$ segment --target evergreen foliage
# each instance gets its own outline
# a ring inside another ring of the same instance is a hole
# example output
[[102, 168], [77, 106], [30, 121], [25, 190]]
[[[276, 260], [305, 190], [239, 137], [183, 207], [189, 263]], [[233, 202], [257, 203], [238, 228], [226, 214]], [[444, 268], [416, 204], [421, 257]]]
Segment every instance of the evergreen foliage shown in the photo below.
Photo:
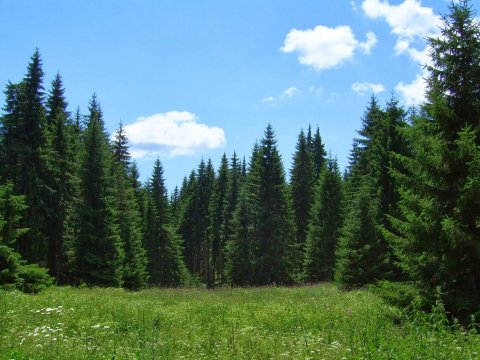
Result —
[[121, 123], [115, 135], [113, 143], [113, 149], [115, 190], [114, 197], [116, 213], [116, 222], [119, 230], [119, 234], [124, 251], [123, 276], [123, 287], [130, 289], [139, 289], [145, 286], [148, 278], [147, 271], [147, 258], [142, 239], [141, 216], [138, 203], [133, 185], [132, 180], [128, 173], [131, 165], [131, 161], [128, 146], [128, 141]]
[[276, 139], [272, 126], [268, 125], [260, 144], [254, 165], [256, 169], [249, 176], [253, 176], [252, 180], [256, 183], [256, 189], [254, 202], [256, 222], [253, 237], [254, 265], [254, 278], [255, 284], [262, 285], [276, 283], [282, 284], [290, 283], [292, 279], [289, 266], [291, 262], [289, 247], [293, 242], [295, 229], [294, 227], [293, 218], [284, 171], [281, 159], [276, 146]]
[[89, 107], [90, 112], [89, 121], [83, 137], [83, 146], [81, 159], [80, 182], [80, 196], [78, 212], [79, 220], [79, 229], [77, 238], [74, 245], [74, 277], [76, 281], [99, 286], [122, 286], [123, 278], [124, 250], [121, 242], [115, 210], [112, 166], [112, 156], [104, 128], [101, 108], [94, 94]]
[[335, 264], [335, 251], [338, 239], [342, 216], [342, 181], [336, 159], [329, 158], [326, 165], [323, 169], [318, 183], [314, 192], [314, 202], [310, 217], [311, 221], [308, 230], [305, 247], [304, 268], [304, 278], [308, 281], [332, 281]]
[[380, 239], [380, 231], [378, 221], [379, 206], [377, 197], [371, 180], [364, 178], [345, 217], [344, 224], [341, 229], [337, 247], [335, 255], [336, 259], [334, 279], [341, 286], [345, 288], [357, 288], [381, 279], [382, 278], [386, 260]]
[[147, 215], [145, 225], [145, 238], [144, 242], [148, 258], [148, 272], [150, 276], [149, 284], [160, 286], [175, 286], [180, 285], [185, 272], [183, 262], [181, 258], [181, 251], [179, 241], [171, 225], [168, 196], [164, 181], [163, 168], [159, 158], [155, 162], [152, 174], [148, 184]]
[[37, 292], [50, 285], [54, 280], [47, 274], [46, 269], [40, 267], [36, 264], [27, 264], [21, 257], [12, 247], [19, 238], [27, 233], [28, 229], [20, 227], [22, 217], [26, 210], [25, 197], [13, 194], [13, 185], [10, 183], [0, 186], [0, 288], [15, 288], [27, 292]]
[[293, 165], [291, 170], [290, 185], [292, 196], [292, 203], [295, 216], [296, 234], [296, 239], [303, 249], [307, 235], [309, 221], [310, 211], [312, 204], [313, 197], [312, 196], [316, 178], [314, 171], [314, 164], [312, 158], [313, 153], [309, 149], [309, 145], [302, 129], [299, 135], [296, 147], [296, 151], [293, 156]]

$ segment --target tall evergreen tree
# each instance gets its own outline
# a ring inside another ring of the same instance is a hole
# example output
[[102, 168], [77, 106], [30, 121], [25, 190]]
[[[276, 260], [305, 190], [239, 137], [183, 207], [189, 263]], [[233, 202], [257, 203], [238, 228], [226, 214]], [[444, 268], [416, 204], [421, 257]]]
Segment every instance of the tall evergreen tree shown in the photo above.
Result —
[[75, 277], [77, 281], [99, 286], [122, 286], [124, 254], [117, 224], [113, 198], [112, 157], [109, 146], [109, 142], [105, 132], [101, 108], [94, 94], [89, 105], [90, 114], [87, 128], [84, 134], [80, 176], [79, 231], [74, 246]]
[[335, 251], [337, 244], [342, 217], [342, 181], [336, 160], [329, 158], [326, 165], [322, 171], [319, 182], [315, 188], [314, 195], [314, 202], [310, 216], [311, 220], [308, 230], [306, 241], [304, 263], [304, 273], [306, 281], [332, 281], [335, 264]]
[[468, 0], [450, 4], [450, 12], [445, 18], [440, 37], [429, 39], [432, 63], [427, 68], [429, 72], [427, 96], [428, 101], [418, 116], [414, 117], [412, 126], [405, 130], [411, 149], [411, 156], [397, 156], [405, 170], [396, 172], [400, 195], [400, 215], [390, 218], [397, 233], [389, 233], [402, 269], [417, 283], [428, 299], [435, 288], [440, 288], [447, 309], [457, 316], [465, 317], [480, 310], [480, 232], [478, 226], [480, 219], [480, 167], [479, 115], [480, 109], [480, 27]]
[[4, 109], [5, 113], [2, 119], [2, 152], [5, 163], [4, 173], [7, 180], [12, 181], [15, 194], [26, 195], [27, 213], [23, 220], [23, 226], [30, 229], [28, 233], [19, 238], [16, 244], [16, 249], [27, 261], [45, 263], [47, 251], [47, 242], [43, 233], [46, 218], [44, 201], [46, 197], [44, 182], [45, 170], [45, 165], [41, 155], [41, 150], [44, 144], [45, 111], [44, 106], [43, 75], [42, 64], [39, 52], [37, 49], [31, 58], [26, 75], [20, 84], [9, 84], [6, 91], [7, 103]]
[[318, 125], [310, 146], [311, 148], [312, 157], [314, 168], [315, 179], [318, 180], [321, 172], [326, 162], [326, 152], [320, 135], [320, 131]]
[[47, 211], [44, 235], [47, 239], [48, 243], [47, 265], [52, 276], [56, 277], [58, 283], [65, 283], [67, 279], [67, 256], [68, 234], [73, 231], [72, 209], [75, 200], [78, 195], [77, 164], [76, 132], [68, 118], [67, 105], [62, 80], [58, 73], [54, 80], [47, 100], [47, 120], [45, 128], [45, 143], [43, 151], [43, 155], [46, 166], [45, 179], [46, 186], [49, 191], [45, 204]]
[[[231, 164], [229, 170], [224, 206], [223, 220], [221, 232], [223, 247], [220, 251], [221, 260], [219, 264], [224, 264], [224, 268], [229, 256], [227, 253], [227, 247], [228, 241], [232, 238], [234, 231], [233, 223], [235, 210], [236, 210], [240, 192], [242, 172], [240, 161], [235, 152], [234, 153], [231, 159]], [[220, 281], [224, 284], [225, 280], [224, 272], [222, 272]]]
[[253, 213], [250, 205], [248, 196], [244, 188], [239, 195], [238, 204], [232, 220], [232, 234], [227, 242], [226, 249], [226, 275], [231, 285], [244, 286], [253, 284], [254, 278], [254, 268], [253, 249], [252, 242], [253, 238], [252, 234], [254, 222], [252, 218]]
[[112, 146], [113, 150], [114, 179], [115, 189], [114, 198], [117, 215], [116, 220], [119, 231], [119, 235], [124, 249], [123, 278], [123, 286], [129, 289], [138, 289], [146, 285], [147, 279], [147, 256], [142, 241], [141, 215], [139, 209], [134, 187], [128, 173], [131, 165], [131, 160], [128, 148], [128, 143], [123, 126], [121, 123], [119, 128], [116, 132]]
[[385, 265], [385, 256], [380, 239], [380, 233], [378, 221], [378, 199], [372, 185], [372, 181], [365, 177], [348, 211], [343, 225], [340, 231], [340, 236], [335, 256], [336, 256], [335, 272], [334, 277], [336, 282], [341, 286], [347, 288], [352, 288], [359, 287], [376, 281], [382, 278]]
[[268, 124], [261, 142], [257, 159], [258, 173], [258, 188], [256, 203], [258, 207], [257, 213], [258, 219], [255, 230], [254, 239], [255, 282], [258, 284], [285, 283], [291, 282], [289, 248], [294, 232], [293, 216], [289, 200], [282, 161], [277, 149], [275, 136], [272, 126]]
[[224, 267], [224, 259], [223, 252], [225, 245], [225, 237], [223, 236], [222, 227], [224, 221], [229, 172], [228, 165], [228, 161], [225, 152], [222, 157], [217, 177], [215, 178], [213, 190], [210, 201], [209, 217], [210, 217], [208, 230], [209, 242], [211, 245], [211, 262], [209, 271], [209, 275], [207, 278], [207, 285], [211, 286], [215, 283], [217, 275], [223, 275]]
[[308, 142], [302, 129], [299, 135], [296, 147], [296, 151], [293, 157], [293, 165], [291, 171], [291, 187], [293, 208], [295, 216], [296, 232], [296, 240], [302, 249], [305, 243], [308, 227], [310, 211], [313, 197], [312, 196], [315, 182], [314, 171], [314, 166], [311, 154], [308, 147]]
[[145, 245], [148, 257], [148, 269], [151, 284], [163, 286], [176, 286], [181, 283], [184, 271], [184, 266], [181, 257], [181, 251], [179, 241], [171, 225], [171, 222], [168, 199], [168, 194], [165, 184], [162, 165], [158, 157], [155, 162], [152, 174], [148, 184], [148, 189], [149, 197], [147, 205], [147, 211]]

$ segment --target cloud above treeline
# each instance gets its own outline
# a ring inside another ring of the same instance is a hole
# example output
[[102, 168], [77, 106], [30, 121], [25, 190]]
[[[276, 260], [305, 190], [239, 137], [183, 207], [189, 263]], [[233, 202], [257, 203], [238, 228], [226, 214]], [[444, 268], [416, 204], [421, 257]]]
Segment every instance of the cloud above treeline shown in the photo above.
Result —
[[362, 42], [356, 39], [355, 35], [349, 26], [338, 26], [333, 28], [319, 25], [314, 28], [303, 30], [293, 29], [289, 31], [280, 50], [285, 53], [298, 53], [298, 60], [301, 64], [309, 66], [316, 70], [323, 70], [335, 67], [340, 64], [353, 57], [357, 50], [365, 54], [370, 54], [371, 50], [377, 42], [377, 38], [373, 32], [368, 32], [366, 36], [366, 41]]
[[280, 95], [276, 96], [270, 96], [266, 97], [261, 100], [263, 103], [267, 103], [273, 105], [271, 106], [276, 106], [277, 103], [283, 100], [292, 98], [293, 97], [299, 93], [300, 93], [300, 91], [297, 87], [293, 86], [291, 86], [283, 91]]
[[368, 93], [373, 93], [375, 94], [380, 93], [385, 91], [385, 87], [382, 84], [378, 83], [371, 83], [365, 82], [361, 83], [357, 82], [353, 83], [351, 89], [355, 92], [361, 95], [364, 95]]
[[[411, 60], [422, 66], [430, 64], [429, 49], [424, 38], [439, 36], [442, 20], [440, 15], [436, 14], [432, 8], [422, 5], [421, 0], [405, 0], [397, 4], [392, 4], [387, 0], [362, 0], [358, 6], [356, 1], [350, 1], [353, 11], [361, 10], [367, 18], [385, 21], [391, 29], [390, 33], [397, 38], [392, 53], [397, 56], [406, 56]], [[330, 27], [318, 25], [313, 28], [301, 30], [293, 29], [288, 32], [280, 49], [284, 53], [297, 53], [299, 63], [318, 71], [335, 68], [352, 58], [358, 53], [369, 54], [377, 43], [377, 36], [372, 32], [367, 32], [365, 41], [359, 41], [349, 25]], [[399, 81], [394, 89], [399, 93], [406, 105], [416, 105], [425, 101], [427, 71], [420, 69], [411, 83]], [[357, 93], [362, 94], [369, 92], [378, 93], [386, 90], [383, 85], [366, 82], [352, 84], [352, 90]], [[272, 97], [264, 98], [264, 102], [273, 102], [278, 98]]]
[[195, 114], [187, 111], [170, 111], [165, 113], [159, 113], [144, 117], [139, 117], [133, 124], [125, 125], [124, 128], [130, 144], [132, 157], [139, 158], [151, 155], [163, 155], [172, 156], [191, 155], [202, 151], [215, 149], [225, 146], [226, 142], [225, 132], [222, 128], [201, 123]]
[[[439, 29], [442, 24], [442, 20], [440, 16], [434, 13], [433, 9], [428, 7], [423, 6], [420, 0], [406, 0], [397, 5], [392, 5], [386, 0], [363, 0], [361, 7], [367, 17], [374, 19], [383, 19], [391, 27], [391, 33], [398, 37], [394, 50], [395, 55], [405, 55], [422, 66], [430, 63], [429, 54], [429, 49], [424, 40], [427, 37], [434, 37], [439, 35]], [[402, 81], [396, 85], [395, 90], [401, 94], [406, 105], [416, 105], [425, 101], [425, 97], [426, 83], [425, 79], [428, 75], [426, 70], [421, 70], [412, 82], [406, 84]]]

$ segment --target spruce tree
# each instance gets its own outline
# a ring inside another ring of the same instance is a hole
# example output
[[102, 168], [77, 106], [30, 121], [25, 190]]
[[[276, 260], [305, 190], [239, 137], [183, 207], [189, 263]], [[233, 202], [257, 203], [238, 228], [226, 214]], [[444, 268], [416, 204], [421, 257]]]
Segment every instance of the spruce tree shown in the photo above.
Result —
[[181, 284], [184, 274], [184, 266], [181, 256], [181, 250], [179, 240], [171, 226], [171, 222], [168, 199], [168, 195], [163, 174], [163, 167], [158, 157], [155, 162], [151, 178], [148, 183], [148, 193], [147, 214], [145, 227], [146, 231], [144, 240], [148, 258], [148, 270], [150, 277], [150, 283], [154, 285], [165, 286], [176, 286]]
[[207, 279], [207, 285], [212, 286], [214, 285], [217, 277], [223, 276], [224, 266], [224, 258], [223, 253], [225, 245], [225, 238], [222, 231], [222, 226], [224, 222], [225, 211], [229, 171], [228, 166], [228, 161], [225, 152], [222, 157], [217, 177], [215, 178], [213, 191], [211, 196], [209, 214], [210, 218], [208, 231], [209, 241], [211, 245], [211, 262], [209, 271], [209, 275]]
[[256, 200], [258, 208], [256, 212], [257, 222], [253, 239], [255, 269], [254, 276], [256, 284], [287, 283], [292, 281], [289, 265], [291, 260], [290, 245], [295, 232], [291, 206], [289, 200], [282, 161], [277, 149], [275, 136], [272, 126], [268, 125], [261, 141], [256, 162], [258, 168]]
[[310, 145], [313, 163], [314, 167], [314, 171], [315, 179], [318, 180], [321, 172], [326, 162], [326, 152], [320, 135], [320, 131], [318, 125], [315, 134], [312, 140]]
[[78, 196], [77, 165], [77, 142], [75, 130], [68, 117], [67, 107], [62, 80], [58, 73], [54, 80], [47, 100], [47, 113], [45, 131], [45, 143], [43, 151], [43, 157], [46, 165], [45, 178], [45, 184], [49, 192], [45, 202], [46, 212], [46, 225], [44, 235], [48, 242], [47, 266], [52, 276], [56, 277], [58, 283], [65, 283], [67, 279], [67, 256], [68, 236], [73, 230], [72, 210], [75, 201]]
[[427, 68], [430, 74], [428, 79], [427, 102], [413, 119], [412, 126], [405, 130], [411, 149], [411, 156], [397, 155], [398, 159], [404, 168], [396, 173], [395, 177], [399, 185], [400, 201], [399, 215], [391, 218], [395, 231], [388, 234], [395, 249], [401, 267], [418, 285], [425, 297], [433, 300], [431, 294], [439, 288], [448, 311], [463, 319], [480, 310], [480, 234], [478, 226], [480, 219], [480, 174], [479, 170], [480, 150], [479, 132], [480, 92], [480, 27], [468, 0], [450, 4], [450, 12], [445, 18], [440, 37], [429, 39], [432, 63]]
[[[224, 206], [223, 222], [221, 232], [222, 240], [224, 244], [220, 254], [222, 258], [222, 263], [226, 264], [229, 256], [227, 253], [227, 243], [233, 237], [234, 229], [233, 225], [234, 215], [237, 205], [240, 193], [241, 179], [241, 163], [235, 152], [234, 153], [231, 159], [231, 164], [229, 170]], [[225, 283], [225, 274], [222, 272], [220, 282]]]
[[341, 230], [335, 255], [336, 258], [334, 280], [342, 287], [347, 288], [356, 288], [374, 282], [382, 278], [383, 270], [385, 263], [385, 256], [380, 239], [380, 231], [378, 220], [379, 211], [378, 199], [372, 185], [372, 180], [365, 177], [362, 182], [346, 216]]
[[254, 267], [252, 239], [253, 224], [252, 213], [246, 190], [243, 190], [239, 195], [238, 204], [232, 220], [232, 234], [227, 242], [226, 249], [227, 258], [226, 265], [226, 275], [231, 285], [241, 286], [245, 286], [253, 284]]
[[34, 293], [51, 284], [53, 279], [47, 274], [47, 270], [38, 266], [37, 264], [27, 264], [13, 248], [18, 238], [24, 236], [29, 230], [25, 228], [21, 228], [21, 221], [26, 209], [25, 200], [25, 196], [14, 195], [12, 182], [0, 186], [0, 284], [0, 288], [7, 289], [15, 288], [24, 291]]
[[76, 282], [83, 282], [87, 284], [103, 286], [122, 286], [124, 255], [123, 248], [116, 219], [112, 170], [112, 155], [110, 151], [108, 139], [106, 135], [100, 106], [94, 94], [89, 105], [90, 114], [88, 124], [83, 137], [83, 146], [81, 159], [80, 182], [80, 198], [78, 206], [79, 227], [78, 236], [74, 245], [74, 274]]
[[119, 128], [116, 132], [112, 146], [113, 150], [113, 166], [115, 190], [114, 198], [117, 216], [116, 220], [119, 231], [119, 235], [124, 249], [123, 278], [123, 287], [130, 289], [139, 289], [145, 286], [148, 278], [147, 269], [147, 259], [145, 250], [143, 246], [142, 239], [141, 214], [139, 209], [134, 187], [128, 173], [131, 165], [131, 159], [128, 147], [128, 141], [121, 123]]
[[320, 179], [314, 191], [314, 202], [310, 216], [311, 222], [309, 226], [306, 241], [304, 263], [304, 278], [308, 281], [332, 281], [335, 264], [335, 252], [339, 235], [339, 231], [342, 221], [342, 181], [336, 159], [329, 158], [326, 165], [321, 172]]
[[41, 153], [44, 142], [45, 109], [44, 104], [43, 73], [40, 55], [37, 49], [32, 56], [25, 76], [20, 84], [8, 84], [6, 91], [7, 103], [4, 109], [5, 113], [2, 119], [2, 154], [5, 164], [3, 171], [5, 178], [13, 183], [15, 194], [26, 196], [27, 212], [23, 219], [23, 226], [30, 229], [27, 235], [20, 237], [15, 246], [17, 250], [27, 261], [45, 263], [47, 251], [47, 242], [44, 234], [46, 222], [46, 207], [44, 202], [47, 196], [44, 185], [45, 165]]
[[315, 182], [314, 171], [314, 165], [312, 159], [312, 155], [309, 150], [308, 146], [308, 142], [302, 130], [299, 134], [295, 152], [293, 158], [293, 165], [291, 171], [291, 188], [293, 209], [295, 214], [296, 236], [296, 240], [300, 247], [303, 249], [307, 235], [310, 211], [312, 203], [313, 195], [312, 197]]

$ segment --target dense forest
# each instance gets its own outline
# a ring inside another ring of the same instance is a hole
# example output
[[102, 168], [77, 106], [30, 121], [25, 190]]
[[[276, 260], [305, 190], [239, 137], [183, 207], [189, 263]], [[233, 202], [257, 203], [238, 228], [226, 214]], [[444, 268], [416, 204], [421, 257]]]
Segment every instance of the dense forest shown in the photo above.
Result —
[[468, 1], [452, 3], [438, 38], [429, 38], [430, 54], [427, 100], [423, 106], [407, 110], [393, 97], [383, 106], [373, 95], [366, 107], [358, 137], [354, 139], [347, 169], [342, 173], [335, 158], [327, 155], [318, 126], [300, 131], [288, 177], [277, 148], [274, 130], [270, 124], [248, 156], [223, 155], [219, 168], [215, 170], [210, 160], [201, 162], [183, 181], [180, 187], [167, 192], [161, 160], [157, 159], [147, 183], [140, 183], [138, 170], [129, 153], [128, 141], [121, 123], [111, 140], [105, 129], [100, 102], [94, 94], [89, 102], [88, 115], [69, 111], [61, 76], [57, 74], [46, 91], [41, 57], [37, 49], [31, 57], [25, 77], [18, 83], [8, 83], [5, 90], [6, 100], [0, 122], [0, 285], [34, 292], [49, 284], [123, 287], [134, 290], [149, 286], [171, 286], [204, 284], [208, 287], [306, 283], [332, 281], [347, 289], [373, 284], [406, 305], [416, 301], [426, 305], [440, 298], [451, 313], [462, 318], [480, 313], [480, 27]]

